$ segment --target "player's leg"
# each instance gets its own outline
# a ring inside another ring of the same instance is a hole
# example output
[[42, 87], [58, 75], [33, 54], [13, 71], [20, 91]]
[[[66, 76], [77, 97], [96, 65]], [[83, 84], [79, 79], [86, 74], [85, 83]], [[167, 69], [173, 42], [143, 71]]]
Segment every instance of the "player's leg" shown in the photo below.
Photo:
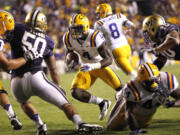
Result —
[[[92, 71], [93, 76], [100, 78], [102, 80], [111, 87], [118, 92], [123, 88], [123, 85], [120, 79], [116, 74], [110, 67], [107, 67], [96, 71]], [[101, 115], [102, 117], [107, 114], [108, 108], [106, 110], [106, 106], [102, 106], [102, 109], [100, 106], [100, 110], [102, 110], [104, 111], [101, 111]]]
[[113, 108], [111, 111], [108, 121], [107, 125], [107, 129], [110, 130], [123, 130], [127, 125], [127, 123], [125, 117], [125, 101], [122, 97], [121, 99], [118, 99]]
[[114, 50], [112, 51], [114, 52], [112, 52], [115, 59], [115, 61], [120, 68], [127, 74], [130, 75], [135, 78], [137, 75], [136, 71], [134, 70], [131, 64], [129, 58], [130, 60], [131, 53], [131, 49], [129, 45], [127, 45], [122, 47], [121, 47]]
[[9, 98], [6, 91], [3, 89], [2, 88], [2, 84], [0, 80], [0, 104], [4, 109], [7, 114], [11, 124], [14, 130], [18, 130], [22, 128], [22, 124], [21, 124], [13, 110], [13, 109], [10, 103]]
[[26, 114], [35, 124], [38, 129], [38, 131], [37, 135], [42, 135], [40, 134], [45, 135], [46, 135], [47, 131], [47, 129], [46, 125], [41, 119], [36, 109], [32, 104], [30, 101], [28, 101], [24, 103], [21, 103], [21, 107], [22, 109]]
[[28, 73], [22, 78], [18, 77], [13, 78], [11, 81], [11, 91], [13, 96], [20, 104], [22, 109], [25, 113], [35, 124], [38, 130], [37, 131], [37, 135], [42, 135], [40, 134], [46, 135], [47, 130], [46, 125], [47, 124], [43, 123], [39, 115], [38, 114], [36, 109], [28, 99], [31, 97], [32, 93], [31, 88], [31, 84], [30, 86], [28, 76], [32, 74]]
[[111, 104], [111, 101], [97, 97], [91, 94], [87, 91], [86, 90], [90, 88], [90, 87], [95, 81], [97, 77], [93, 76], [92, 73], [95, 74], [97, 73], [93, 72], [95, 73], [91, 72], [78, 72], [73, 81], [72, 86], [71, 92], [73, 97], [78, 100], [82, 102], [95, 104], [99, 105], [100, 109], [100, 115], [99, 119], [102, 120], [103, 120], [107, 113], [107, 111]]
[[65, 94], [64, 90], [51, 82], [50, 82], [42, 72], [39, 72], [34, 75], [33, 75], [31, 79], [31, 83], [34, 89], [33, 90], [34, 95], [36, 95], [40, 97], [42, 99], [52, 104], [56, 105], [56, 106], [64, 111], [68, 119], [72, 121], [76, 126], [79, 129], [84, 128], [84, 130], [90, 130], [95, 131], [102, 130], [102, 127], [98, 125], [91, 125], [84, 123], [84, 122], [80, 116], [77, 112], [75, 108], [70, 104], [65, 95]]

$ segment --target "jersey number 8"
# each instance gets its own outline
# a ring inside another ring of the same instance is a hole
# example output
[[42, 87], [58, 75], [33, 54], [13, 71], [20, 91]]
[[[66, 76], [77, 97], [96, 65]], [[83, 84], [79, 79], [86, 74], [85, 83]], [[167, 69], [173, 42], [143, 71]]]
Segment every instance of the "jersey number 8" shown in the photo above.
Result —
[[119, 38], [120, 36], [120, 32], [119, 34], [118, 28], [116, 24], [117, 23], [111, 23], [109, 26], [109, 28], [111, 32], [112, 37], [115, 39]]

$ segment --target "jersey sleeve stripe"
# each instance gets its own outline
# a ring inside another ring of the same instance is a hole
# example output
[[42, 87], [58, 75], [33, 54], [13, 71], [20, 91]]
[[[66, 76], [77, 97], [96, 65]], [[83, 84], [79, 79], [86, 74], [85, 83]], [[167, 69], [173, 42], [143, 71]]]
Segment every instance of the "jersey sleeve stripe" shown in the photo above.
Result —
[[135, 97], [136, 102], [137, 101], [140, 101], [141, 97], [140, 98], [140, 93], [138, 91], [136, 87], [132, 81], [130, 81], [129, 83], [128, 81], [128, 86], [133, 93]]
[[117, 13], [117, 17], [118, 19], [122, 17], [121, 16], [120, 13]]
[[103, 25], [103, 22], [99, 21], [96, 22], [101, 26]]
[[96, 44], [95, 40], [97, 35], [98, 35], [99, 31], [95, 31], [92, 35], [91, 40], [91, 47], [95, 47], [96, 45]]
[[168, 85], [168, 87], [171, 91], [174, 87], [174, 79], [171, 73], [166, 72]]
[[67, 47], [68, 48], [72, 47], [69, 41], [69, 33], [68, 31], [65, 37], [65, 43]]

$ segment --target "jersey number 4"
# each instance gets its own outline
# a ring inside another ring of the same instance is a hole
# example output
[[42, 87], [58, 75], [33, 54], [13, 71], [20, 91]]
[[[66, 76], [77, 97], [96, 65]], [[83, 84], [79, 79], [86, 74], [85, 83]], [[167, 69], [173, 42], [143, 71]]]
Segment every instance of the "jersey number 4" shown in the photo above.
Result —
[[111, 32], [111, 36], [115, 39], [116, 39], [120, 37], [120, 32], [119, 34], [118, 28], [116, 23], [112, 23], [109, 25], [109, 29]]
[[33, 47], [38, 51], [41, 56], [42, 56], [45, 50], [47, 43], [45, 39], [41, 37], [39, 37], [29, 32], [25, 31], [24, 35], [23, 36], [22, 42], [26, 49], [31, 49]]

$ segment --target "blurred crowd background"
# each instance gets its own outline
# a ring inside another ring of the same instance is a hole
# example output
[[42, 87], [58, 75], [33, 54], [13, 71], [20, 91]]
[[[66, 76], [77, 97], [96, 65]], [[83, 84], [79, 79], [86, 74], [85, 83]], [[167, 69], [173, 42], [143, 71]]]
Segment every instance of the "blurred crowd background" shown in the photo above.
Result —
[[47, 34], [54, 40], [56, 47], [54, 51], [57, 60], [64, 60], [64, 48], [62, 40], [63, 34], [68, 30], [69, 20], [72, 14], [81, 12], [87, 16], [90, 20], [91, 28], [93, 28], [93, 25], [96, 20], [95, 12], [98, 4], [104, 2], [109, 3], [112, 7], [114, 14], [119, 12], [126, 15], [129, 19], [135, 23], [137, 28], [133, 34], [127, 36], [130, 46], [131, 44], [133, 55], [139, 55], [138, 51], [141, 46], [144, 45], [144, 40], [143, 40], [141, 27], [143, 18], [154, 13], [158, 13], [165, 18], [167, 22], [176, 23], [174, 24], [180, 25], [180, 0], [0, 0], [0, 9], [8, 11], [12, 13], [17, 23], [18, 22], [24, 22], [24, 19], [27, 13], [31, 11], [33, 8], [37, 8], [41, 10], [46, 14], [48, 22], [48, 29]]

